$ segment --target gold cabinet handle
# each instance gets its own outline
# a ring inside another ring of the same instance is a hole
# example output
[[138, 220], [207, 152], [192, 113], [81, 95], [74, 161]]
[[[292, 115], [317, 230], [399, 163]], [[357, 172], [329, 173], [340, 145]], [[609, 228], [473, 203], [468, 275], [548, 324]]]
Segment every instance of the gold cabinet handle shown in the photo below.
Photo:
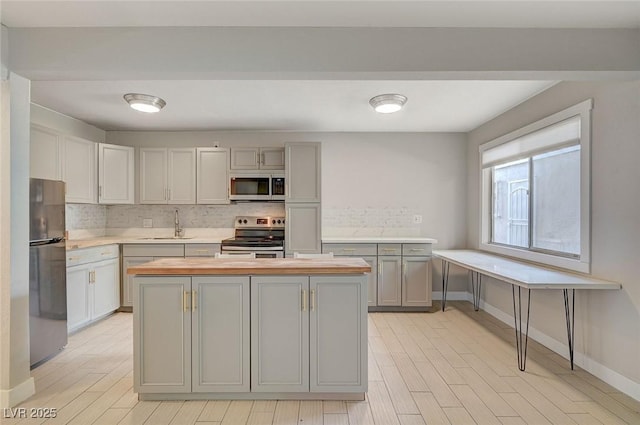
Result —
[[410, 251], [414, 252], [423, 251], [424, 251], [424, 248], [411, 248]]
[[402, 265], [403, 271], [403, 276], [406, 283], [407, 280], [407, 261], [404, 261]]
[[397, 248], [382, 248], [382, 251], [389, 252], [394, 252], [398, 250]]
[[315, 290], [311, 290], [310, 292], [311, 300], [311, 305], [310, 310], [313, 311], [315, 310]]
[[354, 248], [343, 248], [342, 251], [345, 252], [353, 252], [357, 250]]
[[111, 255], [111, 252], [107, 251], [103, 252], [100, 254], [103, 256]]
[[82, 257], [76, 256], [74, 257], [68, 257], [67, 261], [73, 261], [78, 260]]
[[187, 300], [189, 293], [188, 291], [183, 291], [183, 311], [186, 312], [188, 311]]
[[210, 251], [206, 249], [197, 249], [196, 252], [199, 253], [207, 253]]
[[302, 293], [302, 311], [306, 311], [307, 309], [307, 297], [306, 290], [303, 290]]
[[192, 300], [191, 298], [192, 306], [192, 311], [195, 311], [197, 308], [197, 292], [198, 291], [194, 290], [191, 292]]
[[379, 263], [378, 261], [378, 274], [381, 275], [382, 275], [383, 267], [382, 268], [383, 264], [381, 260]]

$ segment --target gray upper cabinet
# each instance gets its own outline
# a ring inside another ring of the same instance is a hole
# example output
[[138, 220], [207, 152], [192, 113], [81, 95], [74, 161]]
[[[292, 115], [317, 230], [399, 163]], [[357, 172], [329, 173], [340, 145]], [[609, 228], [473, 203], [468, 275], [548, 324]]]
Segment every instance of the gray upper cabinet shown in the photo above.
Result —
[[62, 141], [61, 135], [57, 132], [51, 129], [41, 126], [33, 124], [31, 127], [30, 140], [30, 177], [37, 178], [55, 180], [62, 180], [61, 160], [60, 156]]
[[310, 392], [354, 392], [367, 390], [367, 307], [363, 293], [366, 289], [366, 282], [361, 276], [310, 276], [309, 296], [310, 332]]
[[231, 148], [231, 159], [230, 170], [256, 170], [260, 169], [267, 170], [282, 170], [285, 168], [284, 157], [284, 148], [276, 147], [267, 147], [263, 148], [253, 147], [240, 147], [236, 148]]
[[98, 146], [98, 202], [106, 204], [134, 204], [134, 148], [130, 147], [100, 143]]
[[285, 195], [285, 201], [289, 203], [299, 202], [304, 203], [321, 202], [321, 144], [316, 142], [307, 142], [305, 143], [289, 143], [285, 144], [285, 167], [286, 175], [285, 182], [286, 186]]
[[62, 178], [66, 183], [66, 201], [73, 203], [96, 203], [98, 186], [97, 181], [97, 175], [98, 153], [97, 144], [91, 141], [76, 137], [66, 136], [63, 140], [62, 171]]
[[309, 278], [305, 276], [257, 276], [252, 278], [251, 293], [251, 392], [309, 392], [309, 316], [308, 312]]
[[250, 392], [250, 321], [249, 276], [206, 276], [192, 278], [192, 392]]
[[286, 204], [286, 219], [285, 246], [286, 254], [292, 256], [294, 252], [305, 253], [319, 253], [321, 249], [321, 208], [319, 203], [295, 203], [291, 204]]
[[196, 148], [173, 148], [169, 149], [159, 148], [140, 148], [140, 203], [147, 204], [195, 204], [196, 200]]
[[196, 200], [198, 204], [229, 204], [229, 177], [228, 173], [229, 163], [229, 150], [221, 148], [196, 148], [197, 164], [197, 174], [196, 183], [197, 193]]

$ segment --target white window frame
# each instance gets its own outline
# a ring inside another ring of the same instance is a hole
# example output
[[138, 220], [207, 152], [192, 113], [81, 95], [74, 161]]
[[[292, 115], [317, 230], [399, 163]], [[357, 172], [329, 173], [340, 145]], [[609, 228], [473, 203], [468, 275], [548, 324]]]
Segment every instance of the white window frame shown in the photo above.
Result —
[[[479, 146], [479, 173], [480, 231], [479, 248], [486, 251], [552, 266], [585, 273], [590, 273], [591, 230], [590, 209], [591, 181], [590, 177], [591, 111], [593, 107], [593, 99], [587, 100], [483, 144]], [[580, 254], [578, 258], [574, 258], [491, 243], [492, 188], [491, 183], [491, 167], [483, 168], [482, 159], [484, 151], [509, 142], [528, 134], [550, 126], [575, 116], [580, 116]]]

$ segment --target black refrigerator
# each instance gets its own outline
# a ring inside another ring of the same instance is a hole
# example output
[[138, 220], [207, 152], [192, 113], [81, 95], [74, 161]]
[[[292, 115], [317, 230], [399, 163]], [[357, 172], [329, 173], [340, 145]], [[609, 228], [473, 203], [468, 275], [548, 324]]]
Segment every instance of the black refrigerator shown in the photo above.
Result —
[[67, 309], [66, 276], [65, 221], [65, 182], [30, 178], [30, 238], [29, 267], [30, 353], [30, 365], [34, 367], [58, 353], [67, 343]]

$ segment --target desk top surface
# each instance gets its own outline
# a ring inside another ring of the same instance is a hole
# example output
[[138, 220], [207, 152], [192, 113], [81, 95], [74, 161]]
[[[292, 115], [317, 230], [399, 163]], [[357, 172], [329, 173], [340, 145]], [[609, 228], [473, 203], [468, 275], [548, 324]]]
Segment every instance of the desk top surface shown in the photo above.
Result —
[[529, 289], [621, 289], [621, 284], [614, 282], [596, 279], [582, 275], [568, 272], [560, 271], [542, 266], [523, 262], [500, 256], [473, 250], [435, 250], [433, 255], [457, 265], [512, 284]]

